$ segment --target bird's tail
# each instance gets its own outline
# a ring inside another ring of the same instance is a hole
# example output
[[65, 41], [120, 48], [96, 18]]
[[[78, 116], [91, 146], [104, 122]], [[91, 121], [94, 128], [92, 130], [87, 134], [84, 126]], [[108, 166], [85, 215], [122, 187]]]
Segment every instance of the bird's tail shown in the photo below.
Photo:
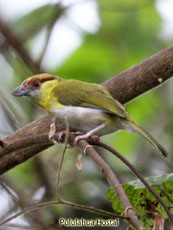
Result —
[[129, 122], [128, 120], [128, 124], [135, 130], [133, 131], [136, 131], [142, 135], [160, 152], [166, 157], [168, 154], [166, 150], [154, 139], [151, 135], [137, 124], [132, 120], [130, 120]]

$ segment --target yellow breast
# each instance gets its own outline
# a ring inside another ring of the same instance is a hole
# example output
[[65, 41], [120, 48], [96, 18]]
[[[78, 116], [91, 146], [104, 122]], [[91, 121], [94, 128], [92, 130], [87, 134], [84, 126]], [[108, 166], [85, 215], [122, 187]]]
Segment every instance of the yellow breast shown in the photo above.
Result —
[[57, 86], [58, 82], [57, 80], [51, 80], [53, 81], [48, 81], [44, 83], [41, 87], [40, 96], [38, 99], [35, 99], [35, 103], [37, 104], [49, 113], [51, 112], [51, 108], [53, 107], [60, 108], [66, 107], [65, 106], [59, 103], [57, 97], [55, 97], [54, 90]]

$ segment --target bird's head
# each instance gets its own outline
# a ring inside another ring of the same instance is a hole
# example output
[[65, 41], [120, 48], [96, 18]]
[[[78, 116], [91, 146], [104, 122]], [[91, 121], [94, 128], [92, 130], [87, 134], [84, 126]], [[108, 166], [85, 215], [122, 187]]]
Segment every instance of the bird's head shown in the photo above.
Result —
[[15, 96], [23, 96], [28, 98], [39, 106], [40, 106], [47, 111], [49, 111], [49, 109], [54, 101], [54, 90], [62, 79], [56, 76], [44, 73], [40, 74], [34, 75], [28, 78], [19, 86], [15, 89], [13, 90], [12, 95]]
[[61, 79], [53, 75], [42, 73], [44, 74], [40, 74], [34, 75], [28, 78], [22, 82], [22, 84], [15, 89], [13, 90], [12, 95], [15, 96], [23, 96], [28, 97], [32, 99], [36, 99], [36, 100], [41, 98], [42, 92], [45, 85], [48, 89], [52, 84], [54, 80], [56, 81]]

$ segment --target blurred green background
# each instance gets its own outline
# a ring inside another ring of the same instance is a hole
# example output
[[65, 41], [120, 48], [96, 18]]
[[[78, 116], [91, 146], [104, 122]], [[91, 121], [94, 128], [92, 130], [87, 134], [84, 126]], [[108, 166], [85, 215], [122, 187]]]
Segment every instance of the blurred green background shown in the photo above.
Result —
[[[27, 77], [41, 71], [52, 73], [67, 79], [72, 78], [84, 81], [100, 83], [110, 78], [145, 59], [172, 44], [173, 38], [173, 18], [172, 14], [173, 4], [168, 0], [126, 0], [122, 1], [88, 0], [41, 1], [19, 0], [0, 0], [0, 124], [0, 138], [2, 138], [33, 120], [46, 114], [24, 99], [11, 97], [11, 91]], [[28, 205], [36, 202], [52, 200], [56, 198], [56, 185], [59, 156], [63, 147], [59, 145], [48, 149], [32, 159], [10, 171], [0, 179], [1, 190], [0, 195], [0, 220]], [[126, 107], [136, 122], [146, 129], [171, 153], [173, 149], [173, 99], [173, 81], [171, 80], [130, 102]], [[75, 163], [78, 152], [74, 150], [67, 150], [62, 171], [60, 192], [62, 198], [81, 204], [91, 205], [111, 211], [111, 204], [106, 198], [106, 192], [109, 186], [103, 175], [88, 157], [83, 156], [83, 171], [79, 173], [75, 167]], [[169, 155], [168, 159], [164, 159], [141, 136], [123, 131], [122, 132], [106, 136], [101, 139], [113, 147], [130, 160], [144, 176], [158, 175], [172, 171], [173, 156]], [[72, 217], [95, 218], [97, 215], [74, 209], [60, 206], [42, 209], [15, 220], [2, 229], [57, 229], [58, 217]], [[108, 153], [103, 154], [117, 174], [122, 184], [136, 178], [127, 167]], [[20, 49], [21, 45], [25, 49], [23, 54]], [[6, 38], [10, 36], [11, 42]], [[20, 43], [16, 45], [15, 39]], [[8, 34], [14, 34], [15, 38]]]

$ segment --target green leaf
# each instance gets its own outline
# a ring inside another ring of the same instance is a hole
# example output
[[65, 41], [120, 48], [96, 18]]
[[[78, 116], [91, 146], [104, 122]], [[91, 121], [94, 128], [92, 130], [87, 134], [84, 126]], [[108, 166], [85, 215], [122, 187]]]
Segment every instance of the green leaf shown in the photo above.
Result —
[[[151, 176], [144, 179], [149, 183], [149, 184], [153, 186], [154, 185], [158, 186], [161, 185], [166, 182], [168, 183], [169, 182], [173, 182], [173, 173], [169, 174], [165, 174], [158, 176]], [[145, 186], [140, 180], [136, 180], [128, 183], [128, 184], [132, 185], [134, 187], [134, 189], [145, 188]]]
[[[168, 218], [166, 213], [162, 206], [158, 202], [154, 196], [146, 188], [140, 180], [137, 180], [130, 182], [127, 184], [123, 184], [122, 186], [126, 193], [128, 197], [130, 202], [135, 209], [137, 214], [140, 218], [141, 222], [144, 226], [146, 230], [151, 228], [153, 225], [154, 212], [158, 212], [166, 219]], [[155, 176], [147, 177], [146, 180], [152, 187], [162, 198], [168, 207], [172, 206], [173, 204], [168, 197], [161, 191], [163, 190], [173, 201], [173, 173], [169, 174], [165, 174], [160, 176]], [[119, 198], [113, 188], [109, 188], [107, 192], [107, 198], [112, 202], [112, 206], [116, 213], [120, 213], [122, 215], [124, 212], [123, 208], [119, 199]], [[171, 211], [173, 214], [173, 209]]]

